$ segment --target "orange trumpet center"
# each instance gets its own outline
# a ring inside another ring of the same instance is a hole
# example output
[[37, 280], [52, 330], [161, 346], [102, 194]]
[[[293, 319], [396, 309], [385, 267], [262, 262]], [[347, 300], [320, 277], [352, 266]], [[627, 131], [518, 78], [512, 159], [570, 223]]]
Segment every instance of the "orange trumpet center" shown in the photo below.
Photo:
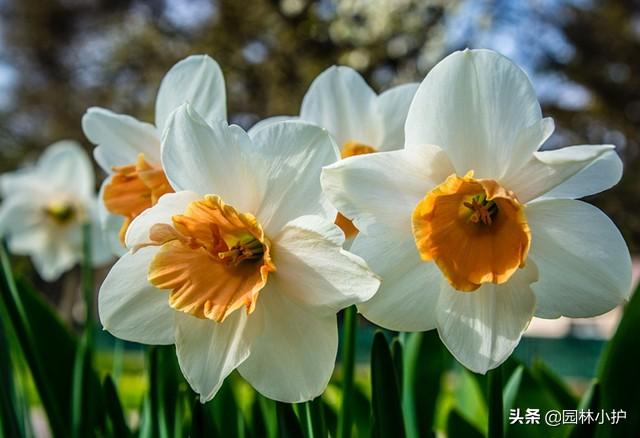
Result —
[[[368, 145], [355, 141], [349, 141], [344, 144], [342, 148], [341, 155], [342, 159], [358, 155], [363, 155], [376, 152], [376, 149]], [[355, 237], [358, 233], [358, 229], [354, 226], [352, 221], [340, 213], [338, 213], [335, 222], [336, 225], [341, 228], [347, 238]]]
[[435, 262], [452, 286], [458, 290], [470, 292], [480, 287], [482, 283], [504, 284], [517, 269], [524, 266], [531, 243], [531, 234], [522, 206], [513, 193], [506, 190], [495, 181], [474, 179], [472, 171], [463, 177], [453, 174], [424, 197], [415, 208], [412, 219], [413, 235], [422, 260]]
[[190, 203], [184, 214], [172, 216], [172, 224], [156, 224], [151, 228], [149, 245], [160, 246], [149, 267], [148, 280], [157, 288], [170, 290], [169, 303], [175, 309], [195, 316], [221, 322], [232, 312], [245, 305], [248, 313], [253, 312], [261, 289], [266, 285], [268, 274], [276, 269], [270, 257], [270, 245], [254, 215], [239, 213], [216, 196], [208, 195], [203, 199]]
[[150, 164], [145, 159], [144, 154], [140, 153], [136, 163], [112, 168], [115, 173], [105, 188], [103, 195], [103, 200], [108, 211], [114, 214], [123, 216], [125, 220], [120, 230], [120, 239], [124, 244], [124, 238], [129, 225], [135, 218], [145, 210], [155, 205], [160, 197], [165, 194], [173, 191], [161, 167]]

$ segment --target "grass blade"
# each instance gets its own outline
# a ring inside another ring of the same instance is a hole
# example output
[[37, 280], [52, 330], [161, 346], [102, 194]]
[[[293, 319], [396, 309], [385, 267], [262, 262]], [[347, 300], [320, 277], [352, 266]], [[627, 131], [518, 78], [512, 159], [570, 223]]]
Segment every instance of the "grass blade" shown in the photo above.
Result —
[[372, 394], [373, 421], [374, 435], [380, 438], [393, 436], [398, 437], [405, 437], [405, 431], [400, 402], [399, 387], [392, 357], [384, 334], [379, 330], [374, 336], [372, 351], [371, 366]]
[[347, 438], [351, 437], [353, 392], [355, 360], [357, 321], [357, 311], [355, 305], [344, 310], [341, 359], [342, 363], [342, 401], [341, 410], [338, 417], [337, 438]]

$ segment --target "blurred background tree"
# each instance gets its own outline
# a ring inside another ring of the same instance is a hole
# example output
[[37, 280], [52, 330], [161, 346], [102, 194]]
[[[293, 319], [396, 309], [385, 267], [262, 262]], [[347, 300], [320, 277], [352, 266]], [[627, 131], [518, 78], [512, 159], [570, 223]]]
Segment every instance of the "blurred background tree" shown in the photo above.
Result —
[[0, 0], [0, 172], [17, 167], [24, 160], [34, 159], [49, 143], [61, 138], [78, 139], [91, 149], [80, 129], [80, 119], [88, 106], [102, 106], [152, 122], [156, 90], [163, 75], [178, 60], [195, 53], [208, 53], [219, 62], [226, 76], [230, 121], [248, 127], [264, 116], [297, 113], [303, 95], [316, 74], [336, 62], [357, 68], [378, 92], [398, 83], [421, 79], [449, 51], [468, 46], [493, 48], [516, 60], [531, 76], [547, 113], [556, 119], [557, 132], [549, 144], [612, 143], [617, 145], [626, 165], [624, 181], [614, 189], [594, 199], [622, 229], [634, 252], [640, 248], [639, 153], [640, 90], [638, 48], [640, 33], [640, 4], [630, 0], [590, 1], [533, 0], [516, 2], [501, 0], [319, 0]]

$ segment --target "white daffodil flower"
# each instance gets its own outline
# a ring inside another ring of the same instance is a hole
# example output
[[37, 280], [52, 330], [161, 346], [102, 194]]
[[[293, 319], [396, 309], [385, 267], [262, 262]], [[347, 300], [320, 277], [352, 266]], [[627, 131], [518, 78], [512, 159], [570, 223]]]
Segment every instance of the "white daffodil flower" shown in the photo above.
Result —
[[110, 176], [103, 182], [100, 192], [100, 214], [102, 225], [109, 238], [113, 253], [120, 255], [125, 252], [124, 237], [131, 220], [156, 203], [160, 196], [173, 191], [162, 170], [160, 160], [160, 139], [170, 113], [187, 101], [209, 122], [220, 120], [226, 121], [226, 99], [224, 79], [221, 69], [213, 59], [205, 55], [195, 55], [182, 60], [172, 67], [162, 80], [156, 100], [155, 111], [155, 125], [139, 121], [131, 116], [114, 113], [106, 109], [94, 107], [88, 109], [82, 120], [83, 131], [89, 140], [96, 145], [94, 156], [99, 165]]
[[[297, 119], [313, 123], [328, 130], [340, 148], [342, 158], [382, 151], [400, 150], [404, 143], [404, 125], [408, 109], [419, 83], [410, 83], [396, 86], [378, 95], [365, 81], [359, 73], [350, 67], [342, 66], [332, 66], [319, 75], [312, 83], [304, 97], [299, 116], [279, 116], [268, 118], [254, 125], [252, 132], [276, 121], [291, 119]], [[343, 215], [338, 215], [336, 222], [349, 238], [355, 236], [357, 230]]]
[[[60, 141], [49, 146], [35, 165], [2, 175], [0, 182], [0, 189], [3, 200], [0, 210], [0, 236], [6, 238], [9, 249], [14, 254], [31, 256], [34, 265], [41, 277], [47, 281], [53, 281], [81, 260], [83, 239], [82, 226], [87, 222], [97, 220], [97, 203], [95, 197], [95, 185], [93, 168], [87, 155], [77, 143], [72, 141]], [[92, 226], [92, 258], [94, 265], [103, 265], [112, 258], [99, 226]]]
[[352, 247], [384, 281], [375, 297], [358, 308], [370, 320], [391, 330], [412, 331], [435, 329], [454, 356], [469, 369], [483, 373], [499, 365], [510, 355], [534, 314], [541, 317], [589, 317], [606, 312], [622, 302], [630, 293], [631, 267], [629, 251], [617, 228], [598, 208], [574, 199], [597, 193], [619, 182], [623, 165], [611, 145], [582, 145], [547, 151], [537, 150], [553, 132], [553, 121], [543, 117], [533, 89], [525, 73], [505, 57], [485, 49], [454, 53], [434, 67], [419, 87], [409, 111], [405, 128], [406, 142], [403, 150], [350, 158], [323, 169], [322, 186], [334, 205], [355, 223], [360, 232]]
[[113, 266], [99, 292], [99, 313], [104, 328], [122, 339], [149, 344], [175, 344], [179, 362], [185, 377], [204, 403], [215, 395], [225, 377], [236, 368], [261, 394], [276, 400], [296, 403], [322, 394], [332, 374], [338, 342], [336, 311], [372, 297], [380, 283], [361, 258], [342, 250], [343, 234], [333, 223], [336, 212], [321, 195], [320, 168], [338, 160], [338, 149], [324, 129], [298, 121], [276, 122], [249, 135], [240, 128], [221, 121], [207, 124], [189, 105], [183, 105], [171, 117], [163, 137], [162, 164], [175, 193], [163, 195], [157, 204], [137, 217], [126, 232], [126, 246], [131, 249]]

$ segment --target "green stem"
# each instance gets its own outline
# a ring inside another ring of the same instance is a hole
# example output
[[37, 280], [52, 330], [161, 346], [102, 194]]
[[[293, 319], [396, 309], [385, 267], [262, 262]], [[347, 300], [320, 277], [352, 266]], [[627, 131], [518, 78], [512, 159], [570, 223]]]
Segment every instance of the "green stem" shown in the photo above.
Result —
[[12, 323], [24, 356], [31, 369], [32, 375], [47, 415], [53, 437], [61, 437], [68, 436], [67, 428], [58, 408], [60, 401], [56, 400], [45, 376], [43, 365], [36, 346], [27, 315], [12, 272], [9, 259], [4, 244], [0, 243], [0, 261], [3, 276], [2, 287], [3, 299], [12, 317]]
[[500, 366], [488, 373], [488, 389], [489, 407], [488, 430], [488, 438], [504, 438], [504, 418], [503, 395], [503, 387], [502, 366]]
[[87, 337], [88, 345], [91, 345], [92, 335], [94, 324], [94, 314], [93, 310], [94, 302], [93, 275], [92, 263], [91, 230], [92, 223], [88, 222], [83, 225], [82, 231], [83, 243], [82, 272], [82, 288], [85, 304], [86, 311], [85, 330]]
[[342, 364], [342, 402], [341, 411], [338, 419], [337, 438], [348, 438], [351, 436], [354, 375], [356, 342], [357, 320], [357, 313], [355, 305], [344, 310], [343, 330], [342, 337], [343, 340], [341, 356]]

